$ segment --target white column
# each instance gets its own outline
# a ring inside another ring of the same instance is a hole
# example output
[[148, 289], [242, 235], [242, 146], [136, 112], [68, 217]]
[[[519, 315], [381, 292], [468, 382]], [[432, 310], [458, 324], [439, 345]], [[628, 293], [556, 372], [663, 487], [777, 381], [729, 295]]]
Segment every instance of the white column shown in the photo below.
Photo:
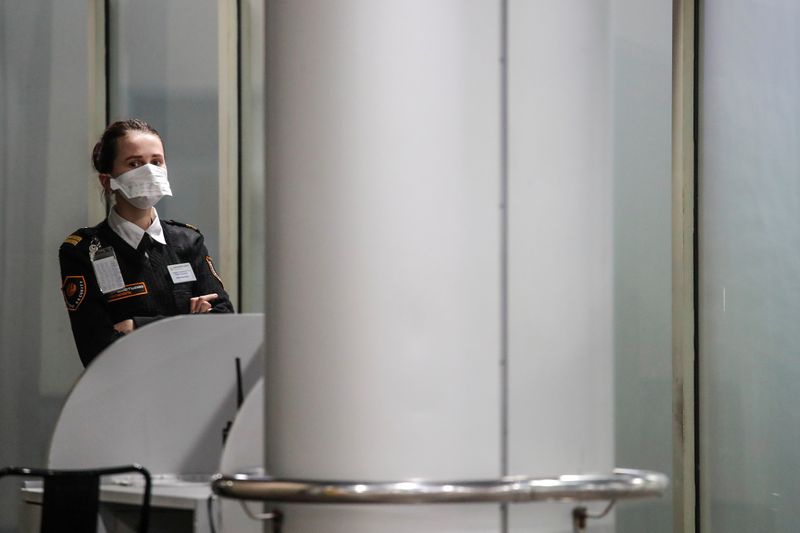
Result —
[[[509, 471], [533, 475], [608, 472], [613, 468], [613, 307], [611, 138], [608, 39], [609, 9], [607, 1], [553, 0], [543, 2], [509, 1], [509, 362]], [[509, 523], [510, 532], [571, 533], [570, 513], [573, 504], [537, 504], [511, 507]], [[591, 524], [590, 532], [613, 531], [612, 525]]]
[[[613, 466], [613, 397], [612, 200], [608, 60], [608, 6], [606, 2], [509, 2], [508, 24], [504, 32], [501, 2], [351, 0], [335, 2], [271, 2], [267, 4], [267, 294], [266, 467], [276, 476], [357, 480], [494, 478], [505, 473], [539, 476], [610, 471]], [[287, 532], [324, 531], [501, 531], [499, 507], [487, 505], [431, 507], [287, 507]], [[570, 531], [570, 504], [513, 505], [509, 518], [510, 531]], [[503, 84], [501, 57], [504, 41], [509, 49], [508, 85]], [[508, 134], [508, 173], [504, 175], [502, 133]], [[507, 227], [502, 210], [504, 182], [509, 188]], [[503, 398], [508, 398], [507, 428], [503, 428]], [[503, 360], [509, 367], [507, 390], [503, 387]], [[507, 120], [502, 115], [504, 98], [510, 111]]]
[[[267, 90], [267, 279], [266, 466], [273, 475], [292, 477], [379, 480], [421, 477], [435, 479], [494, 478], [501, 474], [501, 327], [500, 7], [497, 1], [349, 0], [266, 3]], [[500, 518], [497, 505], [423, 507], [288, 507], [286, 532], [498, 531]]]

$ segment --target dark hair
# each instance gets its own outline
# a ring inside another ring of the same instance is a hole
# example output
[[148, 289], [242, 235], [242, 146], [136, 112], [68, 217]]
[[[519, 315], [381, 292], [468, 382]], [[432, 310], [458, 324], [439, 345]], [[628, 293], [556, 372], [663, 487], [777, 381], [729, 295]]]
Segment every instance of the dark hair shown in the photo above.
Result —
[[125, 120], [117, 121], [107, 127], [94, 147], [92, 154], [92, 163], [95, 169], [101, 173], [111, 173], [117, 152], [117, 140], [125, 135], [130, 131], [134, 131], [152, 134], [158, 137], [161, 141], [163, 146], [163, 140], [157, 130], [145, 121], [140, 119], [129, 119]]

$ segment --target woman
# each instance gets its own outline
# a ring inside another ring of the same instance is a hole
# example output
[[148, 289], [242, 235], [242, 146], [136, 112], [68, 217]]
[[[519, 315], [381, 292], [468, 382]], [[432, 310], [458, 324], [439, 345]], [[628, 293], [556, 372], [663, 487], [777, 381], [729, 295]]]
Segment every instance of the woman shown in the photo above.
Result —
[[142, 120], [132, 119], [110, 124], [94, 148], [92, 160], [107, 199], [114, 201], [107, 218], [97, 226], [79, 229], [66, 238], [59, 251], [62, 279], [62, 289], [81, 361], [86, 366], [104, 349], [118, 338], [146, 324], [167, 316], [192, 313], [225, 313], [234, 311], [199, 231], [192, 226], [169, 220], [160, 220], [154, 206], [163, 195], [171, 195], [161, 136], [154, 128]]

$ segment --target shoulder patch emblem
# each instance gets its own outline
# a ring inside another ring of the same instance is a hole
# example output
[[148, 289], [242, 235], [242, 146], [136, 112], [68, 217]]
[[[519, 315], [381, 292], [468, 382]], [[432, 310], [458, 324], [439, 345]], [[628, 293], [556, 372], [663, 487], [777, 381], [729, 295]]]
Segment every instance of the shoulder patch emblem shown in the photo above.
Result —
[[85, 297], [86, 293], [86, 284], [84, 276], [65, 276], [62, 288], [63, 295], [68, 311], [74, 311], [78, 309]]
[[81, 236], [74, 234], [72, 234], [66, 238], [63, 244], [70, 244], [74, 246], [78, 244], [83, 238]]
[[220, 276], [216, 270], [213, 263], [212, 259], [210, 256], [206, 256], [205, 259], [213, 276], [218, 280], [223, 287], [224, 289], [224, 284]]

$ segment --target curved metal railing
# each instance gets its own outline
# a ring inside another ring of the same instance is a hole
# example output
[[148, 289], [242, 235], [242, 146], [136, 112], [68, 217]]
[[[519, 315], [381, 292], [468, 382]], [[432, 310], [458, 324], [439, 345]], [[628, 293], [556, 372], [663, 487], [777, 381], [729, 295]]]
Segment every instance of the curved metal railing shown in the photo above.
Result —
[[662, 495], [668, 486], [668, 478], [662, 474], [646, 470], [616, 469], [609, 475], [583, 474], [538, 478], [519, 476], [504, 477], [494, 480], [462, 481], [443, 481], [411, 480], [383, 482], [282, 479], [263, 475], [243, 473], [232, 475], [217, 474], [212, 480], [212, 490], [220, 496], [242, 500], [282, 503], [353, 504], [422, 504], [445, 503], [504, 503], [546, 501], [578, 501], [638, 499]]

